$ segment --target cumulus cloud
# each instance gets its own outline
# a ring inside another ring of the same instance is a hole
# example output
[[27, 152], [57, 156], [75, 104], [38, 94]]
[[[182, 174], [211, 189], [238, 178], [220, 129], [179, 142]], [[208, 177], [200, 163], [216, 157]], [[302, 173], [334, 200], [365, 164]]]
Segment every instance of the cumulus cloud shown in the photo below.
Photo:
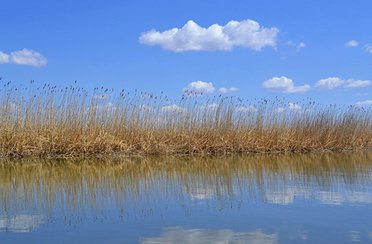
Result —
[[283, 107], [278, 107], [275, 111], [278, 113], [283, 113], [285, 110], [285, 108]]
[[15, 51], [8, 54], [0, 51], [0, 64], [9, 63], [11, 63], [19, 65], [28, 65], [36, 67], [41, 67], [46, 65], [48, 61], [47, 60], [42, 54], [33, 50], [26, 49], [22, 49], [22, 50]]
[[346, 81], [344, 87], [349, 88], [360, 88], [367, 87], [371, 85], [371, 81], [369, 80], [351, 80], [353, 79]]
[[44, 56], [37, 52], [33, 50], [26, 49], [22, 49], [22, 50], [11, 52], [10, 57], [11, 62], [15, 64], [24, 65], [28, 65], [37, 67], [41, 67], [46, 65], [47, 64], [47, 60]]
[[351, 48], [359, 46], [359, 42], [355, 40], [351, 40], [347, 42], [346, 45], [346, 46]]
[[300, 106], [300, 105], [296, 103], [290, 103], [292, 102], [288, 103], [288, 106], [289, 110], [296, 111], [300, 111], [302, 110], [302, 106]]
[[317, 81], [314, 87], [316, 88], [323, 89], [333, 89], [340, 86], [344, 84], [344, 80], [338, 77], [329, 77], [329, 78], [318, 80], [320, 81]]
[[364, 46], [365, 50], [369, 53], [372, 53], [372, 44], [369, 43]]
[[228, 88], [222, 87], [221, 89], [220, 87], [218, 91], [223, 94], [237, 92], [239, 91], [239, 88], [233, 87]]
[[215, 87], [214, 87], [212, 82], [205, 82], [198, 80], [200, 81], [195, 81], [188, 84], [188, 86], [183, 89], [183, 92], [189, 94], [197, 94], [208, 93], [212, 93], [215, 91]]
[[9, 62], [9, 55], [5, 53], [0, 51], [0, 64], [10, 63]]
[[372, 83], [370, 80], [360, 80], [348, 79], [346, 80], [339, 77], [331, 77], [317, 81], [314, 87], [320, 89], [326, 89], [331, 90], [338, 87], [342, 86], [346, 88], [361, 88], [370, 86]]
[[361, 106], [359, 107], [368, 106], [372, 106], [372, 100], [363, 100], [365, 101], [360, 101], [356, 103], [356, 106]]
[[208, 112], [217, 110], [220, 105], [216, 103], [211, 103], [207, 104], [201, 105], [199, 107], [200, 110], [205, 112], [206, 111]]
[[300, 112], [304, 112], [303, 107], [297, 103], [294, 103], [290, 102], [286, 105], [288, 106], [283, 107], [279, 107], [275, 109], [275, 112], [278, 113], [283, 113], [287, 111]]
[[164, 106], [161, 108], [161, 111], [165, 112], [176, 113], [182, 113], [186, 110], [185, 109], [175, 104], [172, 105]]
[[94, 106], [94, 110], [95, 109], [97, 113], [110, 113], [114, 112], [119, 108], [117, 107], [113, 104], [114, 103], [108, 102], [101, 105], [98, 105]]
[[193, 51], [214, 51], [218, 50], [225, 51], [231, 50], [235, 47], [241, 47], [250, 49], [255, 51], [259, 51], [263, 48], [269, 46], [276, 47], [277, 37], [279, 31], [276, 27], [266, 28], [261, 26], [258, 22], [249, 19], [241, 21], [230, 21], [224, 27], [218, 24], [214, 24], [206, 28], [199, 25], [190, 19], [182, 28], [174, 28], [161, 32], [155, 30], [151, 30], [141, 34], [139, 40], [141, 44], [154, 46], [157, 45], [161, 46], [163, 49], [176, 52]]
[[270, 91], [288, 93], [303, 93], [309, 91], [311, 87], [309, 85], [295, 86], [293, 80], [283, 76], [279, 77], [274, 77], [270, 79], [263, 82], [262, 84], [264, 88]]
[[254, 113], [258, 111], [258, 110], [255, 106], [251, 105], [247, 106], [241, 106], [236, 108], [235, 111], [235, 112], [242, 113]]

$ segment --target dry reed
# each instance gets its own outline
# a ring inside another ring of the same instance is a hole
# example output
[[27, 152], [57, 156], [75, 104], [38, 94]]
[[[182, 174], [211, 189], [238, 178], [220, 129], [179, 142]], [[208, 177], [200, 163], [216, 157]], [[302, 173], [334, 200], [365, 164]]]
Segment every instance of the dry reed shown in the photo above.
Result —
[[64, 157], [118, 153], [122, 155], [218, 155], [236, 153], [303, 152], [316, 151], [330, 151], [370, 149], [372, 145], [372, 110], [353, 106], [344, 107], [319, 105], [310, 99], [306, 99], [297, 104], [289, 103], [279, 99], [271, 101], [265, 99], [253, 101], [239, 98], [218, 96], [207, 97], [196, 94], [186, 93], [178, 100], [172, 100], [162, 93], [157, 96], [149, 93], [141, 92], [129, 93], [123, 90], [119, 93], [103, 88], [95, 88], [92, 95], [75, 84], [62, 88], [46, 84], [39, 87], [33, 83], [27, 87], [15, 86], [8, 82], [2, 85], [0, 115], [0, 156], [4, 158], [32, 156], [45, 157]]

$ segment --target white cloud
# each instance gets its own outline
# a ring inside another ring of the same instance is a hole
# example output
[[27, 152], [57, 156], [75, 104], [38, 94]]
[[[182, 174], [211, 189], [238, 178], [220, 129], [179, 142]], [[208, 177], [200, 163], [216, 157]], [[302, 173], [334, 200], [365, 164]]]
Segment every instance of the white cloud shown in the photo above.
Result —
[[15, 64], [22, 65], [28, 65], [32, 66], [39, 67], [45, 66], [48, 62], [46, 58], [39, 53], [33, 50], [25, 49], [23, 49], [18, 51], [12, 52], [10, 54], [10, 61]]
[[239, 88], [233, 87], [228, 88], [222, 87], [223, 88], [219, 88], [219, 92], [224, 94], [229, 93], [238, 92], [239, 90]]
[[253, 113], [258, 111], [258, 110], [255, 106], [251, 105], [247, 106], [241, 106], [236, 108], [235, 111], [235, 112], [242, 113]]
[[282, 113], [286, 110], [284, 109], [286, 108], [280, 107], [275, 110], [277, 113]]
[[365, 50], [369, 53], [372, 53], [372, 44], [369, 43], [364, 46]]
[[192, 95], [196, 95], [204, 93], [212, 93], [216, 90], [215, 89], [212, 82], [204, 82], [199, 80], [199, 81], [192, 82], [188, 84], [188, 86], [183, 89], [183, 92]]
[[190, 19], [182, 28], [174, 28], [161, 32], [154, 30], [142, 33], [139, 39], [140, 43], [147, 45], [160, 45], [163, 49], [176, 52], [193, 51], [209, 51], [222, 50], [224, 51], [231, 50], [235, 47], [242, 47], [257, 51], [258, 51], [267, 46], [276, 47], [277, 37], [279, 31], [276, 27], [267, 28], [260, 26], [260, 24], [255, 21], [247, 19], [242, 21], [230, 21], [224, 26], [214, 24], [206, 28], [200, 26]]
[[349, 88], [360, 88], [367, 87], [371, 85], [371, 81], [369, 80], [354, 80], [353, 79], [346, 81], [346, 84], [344, 86], [344, 87]]
[[372, 100], [363, 100], [365, 101], [360, 101], [356, 103], [356, 106], [362, 106], [360, 107], [365, 106], [372, 106]]
[[94, 109], [99, 113], [105, 113], [114, 112], [119, 108], [117, 107], [113, 104], [114, 103], [108, 102], [107, 103], [100, 105], [98, 105], [94, 106]]
[[9, 55], [5, 53], [0, 51], [0, 64], [10, 63], [9, 62]]
[[298, 105], [300, 104], [292, 103], [288, 103], [288, 106], [289, 110], [296, 111], [300, 111], [302, 110], [302, 106]]
[[306, 47], [306, 44], [303, 42], [299, 42], [299, 43], [292, 41], [287, 41], [286, 44], [287, 45], [293, 48], [295, 48], [296, 51], [300, 51], [301, 49]]
[[300, 49], [307, 47], [305, 46], [307, 45], [303, 42], [300, 42], [301, 43], [297, 44], [296, 48], [298, 52]]
[[277, 113], [282, 113], [289, 110], [289, 111], [298, 112], [304, 112], [304, 111], [301, 105], [300, 105], [296, 103], [289, 102], [287, 106], [285, 107], [279, 107], [274, 110]]
[[370, 80], [357, 80], [351, 79], [345, 80], [338, 77], [330, 77], [328, 78], [319, 80], [315, 85], [314, 87], [320, 89], [327, 89], [331, 90], [338, 87], [342, 86], [346, 88], [361, 88], [370, 86], [372, 83]]
[[186, 110], [185, 109], [175, 104], [172, 105], [164, 106], [160, 109], [164, 112], [177, 113], [182, 113]]
[[28, 65], [37, 67], [41, 67], [46, 65], [48, 61], [45, 57], [38, 52], [37, 52], [33, 50], [26, 49], [22, 49], [22, 50], [15, 51], [8, 54], [0, 51], [0, 64], [10, 63], [20, 65]]
[[317, 81], [314, 87], [316, 88], [323, 89], [333, 89], [340, 86], [344, 84], [344, 80], [338, 77], [329, 77], [329, 78], [318, 80], [320, 81]]
[[351, 40], [347, 42], [346, 45], [346, 46], [351, 48], [359, 46], [359, 42], [355, 40]]
[[216, 103], [208, 103], [210, 104], [200, 105], [199, 108], [201, 111], [213, 111], [217, 110], [220, 105]]
[[279, 77], [274, 77], [270, 79], [263, 82], [263, 87], [268, 90], [276, 92], [291, 93], [303, 93], [309, 91], [311, 87], [309, 85], [295, 86], [293, 80], [283, 76]]

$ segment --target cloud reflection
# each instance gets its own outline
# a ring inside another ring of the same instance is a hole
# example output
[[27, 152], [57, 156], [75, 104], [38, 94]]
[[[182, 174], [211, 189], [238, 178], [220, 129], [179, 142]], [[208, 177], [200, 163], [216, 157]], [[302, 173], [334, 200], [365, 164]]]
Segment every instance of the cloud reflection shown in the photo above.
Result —
[[212, 199], [215, 194], [215, 190], [213, 188], [209, 187], [191, 187], [193, 188], [186, 189], [186, 191], [190, 196], [192, 200], [201, 200]]
[[11, 217], [3, 216], [5, 215], [0, 215], [0, 232], [13, 232], [22, 233], [31, 232], [37, 228], [40, 225], [44, 223], [43, 217], [39, 215], [35, 215], [19, 214], [21, 215], [16, 215]]
[[372, 193], [368, 192], [350, 191], [342, 191], [338, 189], [331, 190], [327, 191], [319, 189], [312, 190], [299, 187], [290, 186], [286, 188], [279, 190], [273, 190], [269, 189], [266, 193], [264, 197], [266, 202], [271, 204], [286, 205], [293, 204], [296, 199], [313, 199], [318, 201], [323, 204], [330, 205], [342, 205], [346, 204], [350, 205], [355, 204], [372, 204]]
[[194, 244], [203, 243], [250, 243], [254, 244], [258, 243], [263, 244], [273, 244], [278, 242], [278, 233], [267, 234], [258, 229], [254, 231], [248, 232], [234, 232], [233, 230], [227, 229], [211, 230], [213, 229], [185, 229], [180, 227], [166, 228], [160, 237], [156, 237], [144, 238], [139, 242], [143, 244], [164, 243], [190, 243]]
[[[59, 162], [46, 160], [33, 160], [27, 159], [17, 162], [0, 162], [0, 211], [15, 215], [35, 209], [49, 217], [57, 205], [62, 212], [72, 213], [76, 216], [81, 215], [87, 209], [98, 214], [97, 209], [108, 210], [113, 202], [119, 211], [134, 210], [138, 213], [145, 209], [157, 210], [163, 208], [182, 206], [186, 212], [203, 205], [191, 202], [208, 201], [207, 207], [220, 209], [243, 206], [252, 202], [286, 205], [306, 200], [326, 204], [372, 204], [372, 192], [369, 186], [372, 185], [372, 153], [335, 154], [281, 155], [242, 157], [229, 157], [192, 159], [186, 158], [148, 158], [138, 159], [126, 158], [91, 160], [63, 160]], [[52, 210], [44, 213], [45, 209]]]

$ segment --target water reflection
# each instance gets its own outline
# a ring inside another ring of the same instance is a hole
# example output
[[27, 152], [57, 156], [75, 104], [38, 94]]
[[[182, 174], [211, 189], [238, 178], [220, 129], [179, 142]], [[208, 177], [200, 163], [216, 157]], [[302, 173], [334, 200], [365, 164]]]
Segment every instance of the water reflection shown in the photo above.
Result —
[[140, 243], [144, 244], [165, 243], [191, 243], [195, 244], [202, 243], [235, 243], [268, 244], [272, 244], [277, 243], [278, 235], [277, 233], [269, 234], [264, 233], [259, 229], [249, 232], [235, 232], [231, 230], [227, 229], [215, 230], [195, 229], [173, 228], [166, 228], [160, 237], [154, 237], [141, 239]]
[[216, 201], [223, 207], [234, 199], [246, 196], [245, 201], [287, 205], [297, 200], [311, 199], [326, 204], [372, 204], [372, 153], [344, 154], [319, 154], [288, 156], [262, 156], [195, 159], [158, 158], [152, 159], [74, 160], [47, 161], [25, 160], [17, 162], [1, 162], [0, 167], [0, 197], [1, 211], [5, 213], [30, 209], [48, 209], [51, 213], [56, 206], [67, 212], [102, 209], [105, 204], [113, 205], [119, 208], [125, 208], [122, 203], [133, 203], [134, 207], [144, 202], [153, 209], [157, 207], [160, 199], [169, 198], [176, 199], [179, 204], [188, 205], [188, 201]]
[[0, 232], [16, 232], [21, 233], [26, 232], [30, 232], [36, 229], [39, 225], [44, 223], [42, 216], [37, 215], [33, 215], [21, 214], [14, 216], [10, 217], [6, 216], [0, 216]]
[[[111, 243], [124, 242], [160, 243], [183, 240], [194, 243], [201, 242], [283, 243], [290, 242], [328, 243], [321, 238], [330, 233], [336, 238], [331, 239], [334, 243], [351, 242], [367, 242], [372, 240], [372, 152], [355, 153], [291, 155], [252, 156], [196, 159], [188, 158], [126, 158], [67, 160], [36, 160], [4, 161], [0, 162], [0, 232], [16, 233], [23, 232], [32, 233], [50, 230], [69, 230], [71, 234], [63, 238], [78, 238], [77, 234], [84, 227], [87, 236], [92, 236], [92, 242], [99, 242], [97, 229], [106, 229], [109, 236], [100, 235], [107, 244], [110, 238], [117, 238]], [[71, 239], [61, 239], [61, 243], [69, 242]], [[6, 241], [13, 240], [10, 235]]]
[[353, 242], [360, 242], [360, 231], [351, 231], [349, 232], [350, 236], [350, 241]]

